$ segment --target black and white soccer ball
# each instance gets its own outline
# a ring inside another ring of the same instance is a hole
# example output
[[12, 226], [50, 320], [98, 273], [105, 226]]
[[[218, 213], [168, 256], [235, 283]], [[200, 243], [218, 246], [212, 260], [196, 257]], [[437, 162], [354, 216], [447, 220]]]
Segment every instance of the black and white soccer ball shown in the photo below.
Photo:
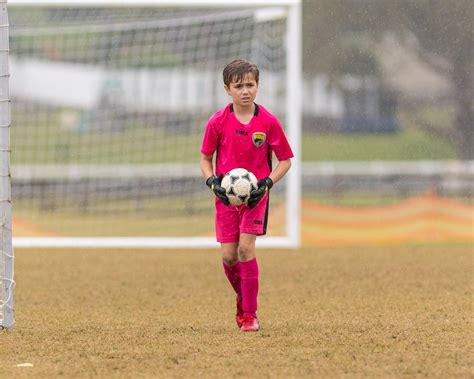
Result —
[[221, 185], [225, 190], [231, 204], [235, 206], [239, 206], [247, 203], [250, 195], [251, 191], [257, 189], [257, 179], [253, 173], [243, 168], [237, 168], [230, 171], [223, 177]]

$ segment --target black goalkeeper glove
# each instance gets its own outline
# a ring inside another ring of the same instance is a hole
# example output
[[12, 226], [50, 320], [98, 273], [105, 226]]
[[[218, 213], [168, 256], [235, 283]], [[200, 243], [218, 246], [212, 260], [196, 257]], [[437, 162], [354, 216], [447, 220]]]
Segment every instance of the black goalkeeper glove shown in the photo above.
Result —
[[249, 208], [253, 209], [264, 196], [273, 186], [273, 182], [271, 178], [270, 177], [266, 177], [266, 178], [259, 180], [257, 183], [258, 188], [250, 193], [249, 199], [247, 203]]
[[214, 175], [213, 175], [206, 180], [206, 184], [211, 190], [216, 197], [223, 203], [227, 206], [231, 203], [230, 202], [226, 194], [226, 190], [221, 186], [223, 176], [222, 174], [218, 177]]

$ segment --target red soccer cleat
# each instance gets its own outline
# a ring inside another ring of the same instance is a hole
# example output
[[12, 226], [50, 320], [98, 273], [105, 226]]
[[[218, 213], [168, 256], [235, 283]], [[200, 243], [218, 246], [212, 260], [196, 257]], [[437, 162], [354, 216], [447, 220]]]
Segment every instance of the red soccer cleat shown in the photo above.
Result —
[[243, 315], [239, 315], [237, 313], [235, 317], [238, 328], [241, 328], [243, 324], [244, 320], [244, 319]]
[[245, 315], [243, 319], [243, 323], [241, 327], [241, 331], [258, 331], [260, 328], [259, 322], [258, 318], [253, 316]]
[[237, 295], [236, 302], [236, 313], [235, 317], [238, 328], [242, 328], [241, 327], [244, 321], [244, 314], [242, 306], [242, 299], [240, 299]]

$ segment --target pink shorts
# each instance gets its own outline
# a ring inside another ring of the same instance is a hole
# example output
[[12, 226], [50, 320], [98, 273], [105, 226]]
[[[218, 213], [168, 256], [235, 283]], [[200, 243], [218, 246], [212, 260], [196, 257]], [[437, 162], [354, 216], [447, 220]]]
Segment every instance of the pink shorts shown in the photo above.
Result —
[[269, 198], [267, 193], [254, 209], [250, 209], [246, 204], [238, 207], [232, 205], [226, 206], [223, 203], [216, 199], [215, 205], [216, 211], [216, 216], [215, 220], [216, 228], [216, 238], [219, 243], [234, 242], [238, 242], [241, 233], [260, 235], [266, 234], [267, 223], [268, 219], [268, 208]]

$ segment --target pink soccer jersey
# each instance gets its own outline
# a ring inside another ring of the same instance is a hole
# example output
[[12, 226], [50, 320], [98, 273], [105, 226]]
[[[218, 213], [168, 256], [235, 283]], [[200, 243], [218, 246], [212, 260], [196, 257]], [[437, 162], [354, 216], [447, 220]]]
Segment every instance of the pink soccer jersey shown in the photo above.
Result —
[[201, 153], [205, 155], [213, 155], [217, 150], [216, 163], [216, 175], [224, 174], [235, 168], [244, 168], [252, 172], [259, 180], [270, 174], [272, 153], [274, 152], [279, 161], [288, 159], [294, 156], [278, 119], [261, 105], [256, 105], [254, 116], [248, 124], [243, 124], [235, 117], [232, 103], [214, 114], [208, 121], [201, 149]]

